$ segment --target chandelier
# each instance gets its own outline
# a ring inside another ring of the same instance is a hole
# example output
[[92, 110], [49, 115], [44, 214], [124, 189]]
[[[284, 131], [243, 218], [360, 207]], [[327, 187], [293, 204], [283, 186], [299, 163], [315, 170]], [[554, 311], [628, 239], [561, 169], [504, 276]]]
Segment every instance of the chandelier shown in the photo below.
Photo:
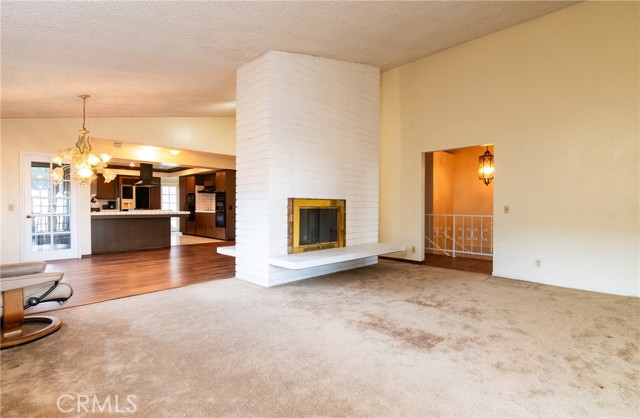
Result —
[[488, 145], [486, 151], [479, 158], [479, 167], [478, 178], [483, 181], [487, 187], [494, 178], [494, 157], [489, 150]]
[[[83, 185], [92, 183], [97, 177], [98, 172], [103, 175], [105, 183], [111, 182], [116, 176], [115, 172], [107, 168], [107, 163], [111, 158], [110, 154], [102, 153], [99, 156], [92, 152], [89, 133], [85, 126], [86, 112], [86, 100], [91, 96], [87, 95], [77, 96], [83, 100], [83, 122], [78, 139], [74, 147], [61, 151], [54, 157], [50, 159], [57, 167], [49, 170], [50, 175], [54, 184], [59, 184], [63, 181], [65, 174], [65, 170], [69, 171], [72, 179]], [[69, 161], [69, 165], [64, 163]]]

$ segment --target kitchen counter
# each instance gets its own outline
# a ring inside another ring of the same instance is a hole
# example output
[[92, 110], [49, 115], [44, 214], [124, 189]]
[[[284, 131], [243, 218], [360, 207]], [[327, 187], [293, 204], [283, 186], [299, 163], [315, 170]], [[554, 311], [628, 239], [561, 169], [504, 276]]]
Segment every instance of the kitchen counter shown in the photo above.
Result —
[[185, 217], [189, 215], [189, 211], [151, 210], [131, 210], [127, 211], [107, 210], [103, 210], [99, 212], [92, 212], [91, 215], [92, 219], [121, 218], [127, 217], [144, 218], [162, 218], [181, 217]]
[[128, 211], [112, 211], [106, 210], [104, 211], [91, 213], [91, 232], [92, 254], [129, 251], [157, 248], [166, 248], [171, 246], [171, 217], [188, 217], [189, 211], [138, 210]]

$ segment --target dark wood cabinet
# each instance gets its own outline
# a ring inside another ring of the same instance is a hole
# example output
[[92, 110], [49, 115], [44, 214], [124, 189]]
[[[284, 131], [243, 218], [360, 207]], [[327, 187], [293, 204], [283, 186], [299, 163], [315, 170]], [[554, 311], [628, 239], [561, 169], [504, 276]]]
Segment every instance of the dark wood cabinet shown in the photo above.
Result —
[[[200, 236], [214, 238], [216, 238], [215, 218], [215, 214], [211, 213], [196, 213], [195, 218], [195, 222], [190, 222], [194, 224], [194, 234]], [[190, 221], [187, 221], [187, 230], [189, 225]]]
[[206, 226], [206, 236], [212, 238], [216, 238], [215, 218], [215, 214], [206, 214], [205, 220]]
[[[186, 177], [182, 176], [184, 177], [179, 177], [179, 189], [178, 194], [179, 192], [178, 201], [178, 209], [181, 211], [186, 211], [187, 209], [186, 198]], [[181, 231], [184, 232], [182, 225], [183, 225], [182, 219], [181, 221]]]
[[110, 216], [92, 217], [91, 224], [91, 250], [93, 254], [128, 251], [152, 248], [166, 248], [171, 246], [170, 229], [170, 217], [120, 216]]
[[226, 240], [235, 240], [235, 226], [236, 174], [235, 170], [220, 170], [214, 173], [200, 174], [180, 177], [179, 182], [179, 206], [181, 210], [189, 210], [186, 202], [188, 193], [195, 193], [195, 186], [215, 186], [216, 190], [216, 199], [224, 195], [225, 227], [216, 227], [216, 217], [215, 213], [207, 213], [199, 212], [195, 213], [195, 220], [191, 221], [186, 218], [181, 219], [180, 229], [181, 233]]
[[140, 180], [140, 178], [135, 176], [131, 176], [119, 175], [118, 174], [117, 179], [119, 186], [126, 185], [133, 185]]
[[151, 187], [150, 190], [150, 205], [149, 209], [153, 209], [160, 210], [161, 208], [161, 187]]
[[213, 173], [209, 174], [203, 175], [203, 185], [206, 186], [215, 186], [215, 175], [216, 174]]
[[195, 176], [187, 176], [182, 178], [186, 179], [185, 180], [185, 189], [186, 193], [194, 193], [195, 191], [196, 181]]
[[226, 188], [227, 171], [225, 170], [220, 170], [215, 173], [215, 180], [216, 192], [225, 192], [227, 187]]
[[[161, 187], [157, 186], [155, 187], [148, 187], [140, 188], [140, 193], [148, 193], [148, 207], [142, 209], [153, 209], [157, 210], [161, 209]], [[115, 192], [117, 197], [123, 198], [120, 195], [123, 185], [133, 186], [140, 180], [140, 176], [133, 176], [119, 175], [116, 180], [113, 181], [114, 184], [117, 184]], [[153, 180], [160, 185], [161, 179], [158, 177], [153, 177]]]
[[195, 234], [201, 236], [206, 236], [206, 223], [205, 214], [197, 213], [196, 212], [195, 229]]
[[98, 174], [96, 182], [97, 189], [96, 192], [96, 199], [115, 199], [117, 196], [117, 180], [115, 179], [108, 183], [106, 183], [102, 174]]
[[[178, 206], [180, 211], [187, 211], [188, 209], [186, 200], [187, 190], [187, 176], [180, 176], [179, 179], [179, 187]], [[187, 218], [183, 216], [180, 220], [180, 231], [183, 233], [187, 233]]]
[[185, 227], [185, 231], [181, 231], [184, 233], [192, 235], [196, 235], [196, 221], [190, 221], [187, 219]]
[[[188, 176], [181, 176], [179, 179], [179, 207], [181, 211], [188, 211], [189, 209], [187, 202], [187, 193], [195, 193], [195, 188], [196, 182], [195, 175], [190, 175]], [[184, 234], [196, 235], [196, 231], [195, 220], [190, 220], [188, 218], [181, 218], [180, 223], [180, 231]]]
[[195, 176], [181, 176], [179, 179], [179, 207], [181, 211], [188, 211], [187, 198], [187, 193], [195, 193]]
[[216, 193], [220, 192], [224, 193], [225, 201], [225, 228], [220, 228], [224, 231], [223, 235], [221, 230], [217, 235], [219, 239], [231, 240], [235, 240], [236, 206], [235, 208], [236, 198], [236, 170], [221, 170], [216, 172]]

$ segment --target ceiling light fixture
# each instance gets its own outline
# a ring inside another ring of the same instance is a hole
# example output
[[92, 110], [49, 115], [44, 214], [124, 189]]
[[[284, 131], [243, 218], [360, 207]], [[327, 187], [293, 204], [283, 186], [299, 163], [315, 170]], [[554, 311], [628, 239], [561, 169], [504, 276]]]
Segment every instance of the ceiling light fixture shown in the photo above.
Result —
[[116, 174], [113, 171], [107, 168], [107, 163], [111, 158], [110, 154], [102, 153], [98, 156], [92, 152], [89, 133], [85, 126], [86, 114], [86, 100], [91, 96], [87, 95], [77, 96], [83, 100], [83, 122], [78, 139], [74, 147], [61, 151], [54, 157], [50, 159], [57, 167], [49, 170], [50, 175], [55, 185], [61, 183], [65, 177], [65, 170], [69, 170], [73, 180], [80, 182], [82, 185], [92, 183], [97, 177], [98, 172], [102, 174], [106, 184], [116, 178]]
[[479, 158], [479, 171], [478, 178], [483, 181], [487, 187], [494, 178], [494, 157], [489, 150], [488, 145], [486, 151]]

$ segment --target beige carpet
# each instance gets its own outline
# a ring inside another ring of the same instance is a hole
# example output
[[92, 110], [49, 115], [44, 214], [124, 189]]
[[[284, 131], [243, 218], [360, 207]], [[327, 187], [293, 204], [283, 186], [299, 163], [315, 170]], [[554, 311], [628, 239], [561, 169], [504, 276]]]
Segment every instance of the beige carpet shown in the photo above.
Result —
[[381, 260], [378, 265], [269, 289], [230, 279], [57, 311], [65, 322], [59, 332], [38, 342], [1, 352], [2, 417], [48, 417], [107, 412], [121, 416], [164, 417], [255, 416], [639, 416], [640, 412], [640, 300], [493, 278], [477, 274]]

